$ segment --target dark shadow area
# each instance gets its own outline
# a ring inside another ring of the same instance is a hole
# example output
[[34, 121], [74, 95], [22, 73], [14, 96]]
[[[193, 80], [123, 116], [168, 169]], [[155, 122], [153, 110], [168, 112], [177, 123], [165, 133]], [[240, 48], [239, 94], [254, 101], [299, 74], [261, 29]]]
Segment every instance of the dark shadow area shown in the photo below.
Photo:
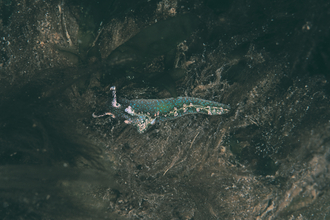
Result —
[[51, 215], [55, 219], [66, 219], [70, 217], [75, 217], [99, 219], [98, 213], [91, 215], [93, 208], [88, 207], [83, 199], [79, 200], [72, 196], [75, 192], [87, 187], [91, 184], [95, 187], [103, 187], [116, 186], [113, 179], [114, 173], [104, 167], [98, 156], [102, 151], [84, 136], [76, 131], [76, 123], [79, 118], [90, 116], [90, 112], [87, 108], [78, 112], [70, 110], [67, 98], [64, 94], [69, 91], [71, 86], [85, 80], [90, 74], [87, 70], [69, 69], [49, 69], [38, 73], [33, 77], [29, 79], [29, 83], [19, 83], [14, 86], [7, 86], [3, 83], [1, 87], [0, 114], [0, 196], [1, 200], [0, 219], [44, 219]]

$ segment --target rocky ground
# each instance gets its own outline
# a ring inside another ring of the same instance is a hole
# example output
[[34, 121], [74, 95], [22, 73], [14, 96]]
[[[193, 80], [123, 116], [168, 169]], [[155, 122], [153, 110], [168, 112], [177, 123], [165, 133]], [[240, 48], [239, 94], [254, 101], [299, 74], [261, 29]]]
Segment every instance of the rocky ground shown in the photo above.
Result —
[[[178, 0], [146, 1], [110, 1], [94, 3], [79, 1], [18, 1], [0, 1], [0, 32], [1, 42], [0, 65], [0, 185], [0, 219], [328, 219], [330, 214], [329, 202], [330, 134], [329, 90], [330, 70], [330, 4], [326, 1], [278, 1], [273, 3], [258, 1], [182, 1]], [[158, 122], [142, 134], [119, 118], [93, 118], [91, 113], [105, 111], [111, 92], [109, 88], [117, 85], [117, 96], [130, 99], [153, 98], [159, 99], [178, 95], [196, 97], [231, 105], [229, 114], [219, 116], [187, 115], [173, 120]], [[161, 30], [169, 34], [160, 41], [155, 40]], [[182, 27], [182, 33], [175, 28]], [[186, 20], [187, 16], [195, 16]]]

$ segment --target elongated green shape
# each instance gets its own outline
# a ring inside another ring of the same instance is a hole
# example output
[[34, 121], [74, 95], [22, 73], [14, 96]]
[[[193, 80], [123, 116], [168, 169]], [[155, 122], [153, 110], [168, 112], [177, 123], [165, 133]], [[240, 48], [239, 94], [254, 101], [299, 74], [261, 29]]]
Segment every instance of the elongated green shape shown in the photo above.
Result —
[[182, 97], [162, 99], [149, 99], [129, 100], [125, 99], [121, 100], [121, 104], [118, 103], [116, 97], [116, 92], [115, 87], [110, 87], [113, 92], [113, 99], [110, 106], [110, 111], [102, 115], [97, 116], [93, 114], [93, 117], [101, 117], [106, 115], [110, 115], [114, 118], [118, 116], [126, 118], [125, 123], [132, 124], [137, 127], [138, 133], [143, 133], [147, 130], [149, 126], [155, 124], [156, 120], [161, 121], [169, 120], [189, 114], [195, 114], [220, 115], [229, 112], [231, 106], [216, 102], [190, 97]]

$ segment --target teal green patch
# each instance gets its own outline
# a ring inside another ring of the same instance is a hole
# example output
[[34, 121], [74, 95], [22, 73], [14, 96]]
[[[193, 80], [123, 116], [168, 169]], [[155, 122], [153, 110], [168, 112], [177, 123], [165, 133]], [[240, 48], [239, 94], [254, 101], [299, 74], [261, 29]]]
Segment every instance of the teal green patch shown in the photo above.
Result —
[[144, 99], [132, 100], [122, 99], [120, 103], [117, 102], [116, 95], [116, 89], [114, 86], [110, 88], [111, 92], [112, 90], [113, 98], [110, 103], [109, 108], [109, 112], [103, 114], [98, 116], [93, 114], [93, 117], [102, 117], [107, 115], [111, 115], [113, 117], [122, 117], [126, 119], [125, 123], [134, 125], [137, 129], [139, 133], [144, 133], [151, 125], [155, 124], [156, 120], [161, 121], [169, 120], [189, 114], [198, 114], [217, 115], [221, 115], [229, 112], [231, 106], [216, 102], [190, 97], [183, 97], [163, 99]]

